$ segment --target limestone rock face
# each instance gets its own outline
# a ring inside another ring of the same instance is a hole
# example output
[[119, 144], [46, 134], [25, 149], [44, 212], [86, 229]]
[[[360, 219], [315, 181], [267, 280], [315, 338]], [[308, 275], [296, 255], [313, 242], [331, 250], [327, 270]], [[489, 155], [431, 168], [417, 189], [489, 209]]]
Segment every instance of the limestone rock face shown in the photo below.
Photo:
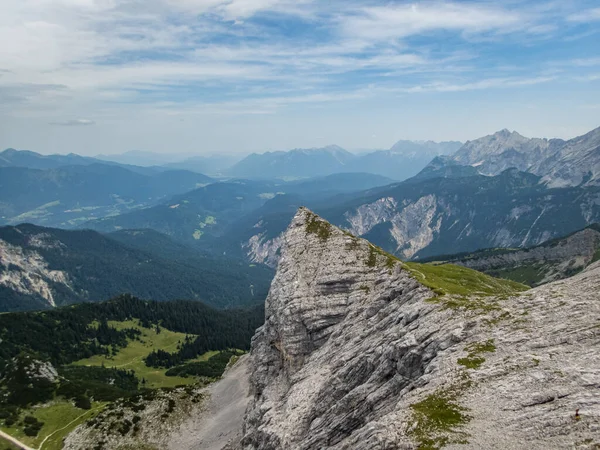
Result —
[[[435, 293], [415, 280], [410, 272], [365, 241], [358, 239], [332, 226], [304, 208], [299, 210], [282, 239], [281, 260], [266, 303], [266, 321], [253, 338], [250, 365], [251, 402], [246, 412], [241, 448], [248, 449], [407, 449], [425, 448], [522, 449], [589, 448], [599, 443], [600, 419], [600, 269], [591, 268], [578, 276], [531, 290], [512, 298], [433, 298]], [[444, 419], [437, 420], [436, 411], [441, 412]]]

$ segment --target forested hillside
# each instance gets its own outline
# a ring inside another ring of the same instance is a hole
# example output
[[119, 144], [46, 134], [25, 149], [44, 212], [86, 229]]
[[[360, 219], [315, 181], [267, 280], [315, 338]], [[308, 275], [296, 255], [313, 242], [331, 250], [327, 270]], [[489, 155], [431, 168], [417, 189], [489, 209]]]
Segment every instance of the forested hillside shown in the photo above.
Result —
[[265, 298], [272, 275], [271, 269], [222, 256], [208, 256], [174, 242], [167, 237], [156, 232], [138, 231], [120, 232], [114, 239], [90, 230], [75, 231], [46, 228], [24, 224], [16, 227], [0, 227], [0, 284], [0, 311], [10, 311], [45, 308], [84, 301], [101, 301], [123, 293], [156, 300], [172, 300], [177, 299], [200, 300], [216, 307], [230, 307], [261, 303]]
[[[245, 310], [217, 310], [194, 301], [154, 302], [125, 295], [106, 302], [81, 304], [47, 311], [0, 314], [0, 428], [36, 447], [47, 438], [53, 438], [45, 448], [62, 448], [61, 433], [65, 436], [75, 427], [104, 409], [109, 403], [122, 399], [128, 404], [135, 404], [137, 413], [158, 396], [166, 396], [174, 386], [185, 385], [190, 389], [179, 391], [177, 403], [172, 397], [166, 412], [170, 413], [180, 401], [199, 401], [192, 385], [201, 386], [219, 377], [232, 357], [236, 357], [249, 348], [251, 337], [264, 320], [264, 308], [260, 306]], [[146, 356], [157, 350], [181, 365], [170, 370], [147, 367]], [[134, 423], [120, 425], [114, 432], [125, 434], [133, 428]]]

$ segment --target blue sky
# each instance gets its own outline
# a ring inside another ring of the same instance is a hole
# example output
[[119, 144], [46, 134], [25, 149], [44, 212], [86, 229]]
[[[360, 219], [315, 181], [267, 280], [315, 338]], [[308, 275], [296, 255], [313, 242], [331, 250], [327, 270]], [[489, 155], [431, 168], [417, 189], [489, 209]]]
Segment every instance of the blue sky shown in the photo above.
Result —
[[600, 5], [598, 1], [435, 1], [191, 0], [3, 0], [0, 32], [0, 147], [26, 148], [44, 153], [116, 153], [134, 149], [178, 153], [239, 153], [337, 144], [349, 149], [388, 148], [398, 139], [470, 140], [506, 127], [528, 136], [570, 138], [600, 125]]

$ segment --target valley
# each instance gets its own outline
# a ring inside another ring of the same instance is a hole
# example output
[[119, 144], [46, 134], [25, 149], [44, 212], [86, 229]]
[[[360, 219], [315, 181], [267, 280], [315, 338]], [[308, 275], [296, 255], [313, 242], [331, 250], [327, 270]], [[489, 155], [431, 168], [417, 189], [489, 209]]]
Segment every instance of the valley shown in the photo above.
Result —
[[0, 0], [0, 54], [0, 450], [600, 450], [600, 86], [600, 1], [378, 0]]
[[[61, 449], [66, 437], [82, 424], [89, 424], [115, 407], [115, 403], [136, 397], [141, 412], [143, 402], [151, 404], [169, 399], [169, 409], [189, 407], [201, 400], [200, 391], [221, 375], [229, 363], [233, 363], [245, 352], [236, 348], [246, 347], [253, 330], [260, 322], [260, 314], [252, 315], [245, 311], [220, 312], [197, 304], [182, 302], [165, 307], [128, 297], [123, 297], [104, 304], [82, 305], [42, 314], [36, 313], [7, 314], [0, 316], [3, 346], [0, 356], [0, 365], [3, 375], [0, 391], [0, 414], [3, 419], [2, 430], [27, 445], [41, 449]], [[150, 366], [148, 358], [158, 352], [167, 355], [180, 355], [179, 365]], [[55, 321], [69, 326], [63, 330], [49, 328], [54, 335], [40, 340], [39, 332]], [[72, 342], [75, 329], [80, 333], [74, 348], [69, 349], [65, 342]], [[179, 368], [187, 368], [188, 372], [180, 376], [170, 373]], [[18, 323], [11, 326], [11, 333], [7, 334], [7, 324], [15, 319]], [[175, 400], [170, 392], [178, 393]]]
[[[68, 157], [70, 166], [62, 166], [65, 158], [10, 151], [1, 164], [10, 176], [2, 179], [3, 208], [12, 214], [0, 231], [0, 430], [28, 446], [40, 450], [276, 449], [283, 448], [383, 448], [390, 443], [408, 448], [492, 448], [498, 438], [489, 422], [501, 423], [513, 448], [594, 448], [600, 400], [587, 386], [595, 381], [600, 245], [600, 192], [592, 171], [585, 181], [549, 182], [548, 173], [533, 168], [532, 160], [572, 158], [579, 150], [587, 166], [596, 131], [570, 141], [532, 140], [505, 131], [463, 144], [400, 143], [389, 153], [409, 154], [428, 147], [421, 171], [410, 178], [381, 175], [383, 171], [334, 173], [371, 159], [393, 157], [382, 151], [356, 157], [337, 147], [255, 155], [232, 166], [242, 178], [213, 179], [197, 173]], [[92, 202], [112, 196], [97, 186], [112, 176], [122, 193], [99, 209]], [[265, 163], [279, 176], [251, 177]], [[21, 179], [33, 180], [25, 195], [14, 195], [22, 189]], [[116, 198], [128, 198], [123, 208], [113, 209]], [[551, 432], [533, 431], [543, 421]], [[19, 157], [32, 167], [12, 166]], [[583, 419], [570, 419], [574, 410], [581, 410]]]

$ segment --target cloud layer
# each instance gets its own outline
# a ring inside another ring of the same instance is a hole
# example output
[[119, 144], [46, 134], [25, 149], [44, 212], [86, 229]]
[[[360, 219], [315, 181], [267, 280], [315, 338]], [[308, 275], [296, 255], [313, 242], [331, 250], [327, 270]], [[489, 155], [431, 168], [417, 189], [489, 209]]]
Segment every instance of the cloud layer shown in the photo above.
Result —
[[[0, 111], [6, 122], [42, 121], [47, 124], [84, 125], [125, 114], [150, 115], [154, 124], [162, 117], [204, 115], [226, 116], [288, 114], [309, 108], [331, 107], [332, 103], [374, 108], [378, 100], [383, 108], [390, 99], [417, 95], [510, 89], [533, 89], [558, 83], [583, 84], [597, 81], [600, 68], [597, 28], [600, 12], [593, 1], [554, 2], [522, 1], [436, 1], [408, 2], [285, 0], [5, 0], [0, 18], [0, 41], [7, 43], [0, 54]], [[320, 129], [312, 134], [324, 135]]]

